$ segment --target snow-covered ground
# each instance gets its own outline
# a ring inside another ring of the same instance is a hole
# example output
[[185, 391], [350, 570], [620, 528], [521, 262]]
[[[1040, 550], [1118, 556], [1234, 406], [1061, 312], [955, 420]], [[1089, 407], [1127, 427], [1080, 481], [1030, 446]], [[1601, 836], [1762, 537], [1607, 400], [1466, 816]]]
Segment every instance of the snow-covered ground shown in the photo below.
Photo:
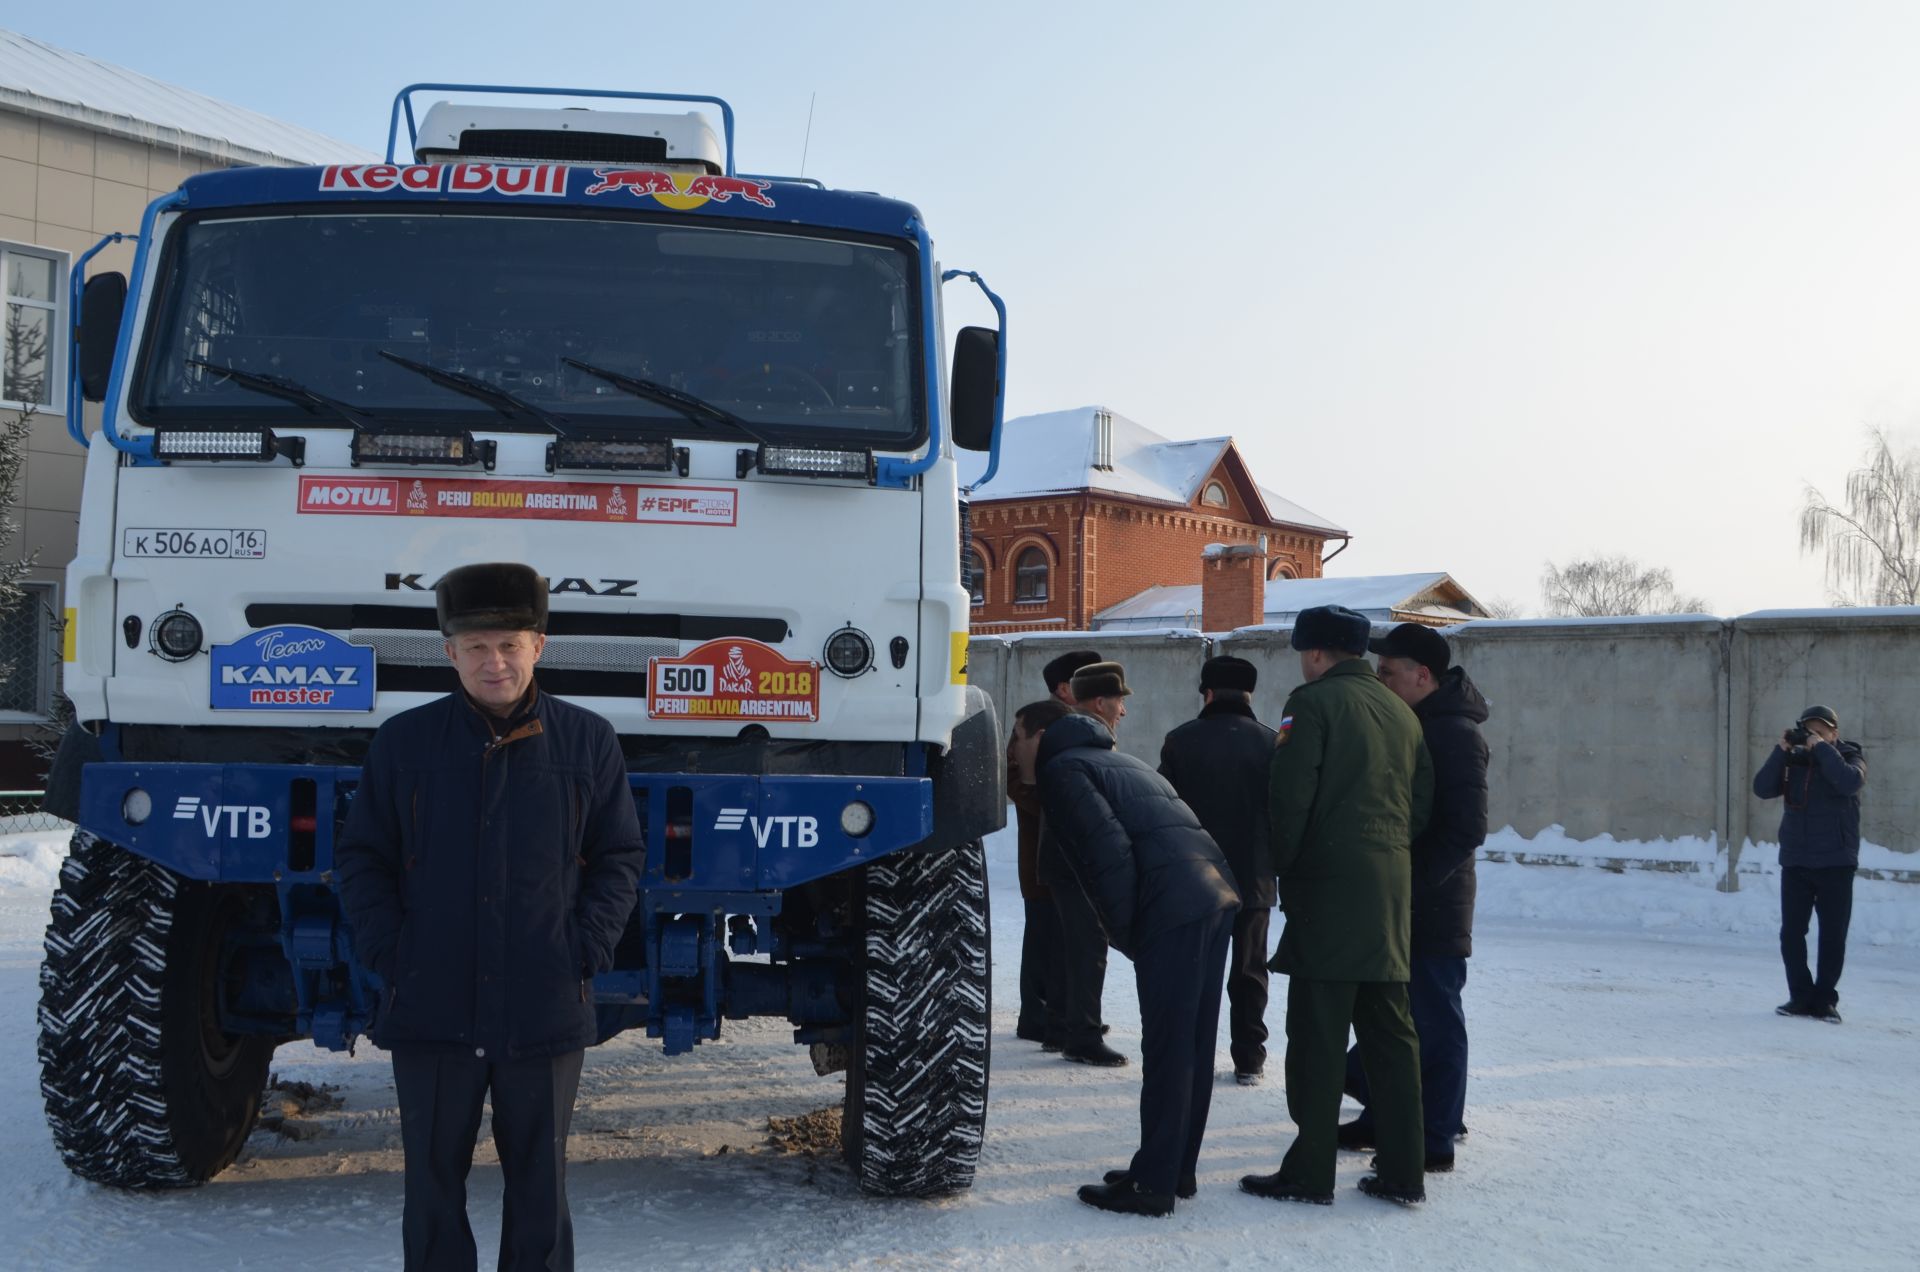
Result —
[[[1912, 1152], [1920, 1137], [1920, 886], [1861, 881], [1839, 1028], [1771, 1014], [1784, 992], [1774, 940], [1777, 892], [1771, 873], [1745, 878], [1739, 894], [1716, 892], [1712, 867], [1690, 873], [1482, 864], [1480, 923], [1467, 998], [1474, 1048], [1466, 1140], [1454, 1175], [1429, 1177], [1429, 1205], [1403, 1212], [1355, 1193], [1365, 1156], [1344, 1154], [1335, 1208], [1283, 1206], [1237, 1192], [1239, 1174], [1273, 1169], [1291, 1136], [1276, 1048], [1270, 1081], [1260, 1088], [1218, 1087], [1196, 1198], [1165, 1221], [1110, 1217], [1077, 1204], [1072, 1188], [1125, 1161], [1135, 1139], [1138, 1068], [1095, 1072], [1012, 1039], [1021, 910], [1007, 835], [991, 844], [996, 947], [993, 1083], [988, 1146], [972, 1193], [932, 1204], [864, 1199], [835, 1161], [779, 1154], [766, 1145], [767, 1117], [798, 1115], [838, 1101], [838, 1080], [819, 1078], [777, 1022], [727, 1026], [727, 1040], [674, 1060], [632, 1034], [590, 1053], [574, 1130], [570, 1187], [581, 1267], [1161, 1267], [1472, 1268], [1913, 1268], [1920, 1263], [1920, 1207], [1912, 1204]], [[282, 1048], [275, 1067], [286, 1078], [338, 1085], [345, 1108], [294, 1119], [302, 1139], [258, 1131], [236, 1167], [200, 1191], [132, 1196], [82, 1184], [60, 1167], [41, 1118], [34, 1047], [39, 942], [59, 849], [41, 841], [0, 842], [0, 1197], [0, 1268], [397, 1268], [400, 1150], [389, 1068], [375, 1049], [340, 1058], [302, 1043]], [[1115, 1044], [1137, 1058], [1139, 1031], [1128, 964], [1115, 957], [1105, 1002]], [[498, 1235], [498, 1170], [484, 1141], [472, 1183], [472, 1209], [483, 1252]], [[1489, 847], [1543, 850], [1511, 836]], [[1278, 1034], [1283, 991], [1269, 1017]]]

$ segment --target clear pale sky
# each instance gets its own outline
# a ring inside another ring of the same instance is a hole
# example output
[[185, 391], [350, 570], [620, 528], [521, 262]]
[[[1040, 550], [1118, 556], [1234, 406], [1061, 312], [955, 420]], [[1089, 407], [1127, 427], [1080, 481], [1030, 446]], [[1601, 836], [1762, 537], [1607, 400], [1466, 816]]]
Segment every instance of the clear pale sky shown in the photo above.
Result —
[[[926, 214], [946, 263], [979, 269], [1010, 301], [1010, 410], [1021, 414], [1099, 402], [1175, 438], [1233, 433], [1265, 484], [1355, 531], [1334, 574], [1448, 569], [1472, 592], [1537, 607], [1542, 562], [1613, 551], [1665, 566], [1722, 613], [1825, 603], [1819, 563], [1798, 552], [1795, 519], [1809, 481], [1836, 497], [1873, 424], [1920, 439], [1920, 5], [1903, 3], [1611, 2], [1158, 4], [523, 3], [290, 5], [199, 1], [187, 9], [112, 1], [14, 12], [1, 21], [27, 33], [378, 150], [393, 90], [415, 79], [537, 83], [715, 93], [737, 107], [742, 169], [793, 173], [800, 165], [810, 96], [817, 94], [806, 175], [914, 200]], [[948, 322], [980, 321], [981, 307], [952, 294]]]

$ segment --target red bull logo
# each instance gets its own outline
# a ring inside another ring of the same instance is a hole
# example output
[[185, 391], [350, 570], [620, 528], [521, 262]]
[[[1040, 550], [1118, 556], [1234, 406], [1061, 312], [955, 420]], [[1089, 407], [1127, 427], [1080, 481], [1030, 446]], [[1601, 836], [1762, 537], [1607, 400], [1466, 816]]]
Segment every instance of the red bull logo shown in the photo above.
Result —
[[677, 210], [690, 210], [709, 202], [728, 202], [736, 196], [767, 208], [773, 208], [775, 203], [768, 193], [769, 183], [739, 177], [670, 172], [656, 169], [597, 168], [592, 171], [596, 179], [581, 192], [589, 197], [624, 190], [639, 198], [651, 198], [664, 206]]
[[564, 196], [568, 169], [562, 165], [527, 166], [472, 162], [468, 163], [399, 165], [389, 164], [329, 166], [322, 170], [319, 188], [326, 192], [484, 194]]

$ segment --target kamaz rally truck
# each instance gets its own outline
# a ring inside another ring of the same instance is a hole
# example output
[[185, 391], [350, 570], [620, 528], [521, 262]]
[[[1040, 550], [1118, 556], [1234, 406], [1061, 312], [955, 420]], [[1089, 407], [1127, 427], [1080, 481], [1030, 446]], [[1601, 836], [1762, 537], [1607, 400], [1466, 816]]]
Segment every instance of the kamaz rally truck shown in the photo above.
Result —
[[[551, 580], [551, 618], [539, 684], [607, 717], [621, 736], [649, 852], [639, 900], [613, 970], [594, 982], [602, 1037], [642, 1028], [672, 1055], [720, 1037], [723, 1019], [786, 1017], [822, 1075], [845, 1071], [844, 1150], [863, 1188], [884, 1195], [935, 1195], [969, 1186], [982, 1140], [988, 1077], [988, 915], [981, 837], [1004, 824], [1004, 759], [992, 704], [965, 680], [969, 595], [962, 582], [964, 506], [955, 450], [997, 453], [1004, 357], [1001, 329], [966, 328], [946, 361], [938, 265], [920, 212], [902, 201], [734, 170], [732, 110], [715, 97], [417, 84], [395, 98], [386, 163], [196, 175], [146, 209], [130, 277], [76, 273], [71, 434], [88, 451], [64, 683], [76, 715], [50, 778], [50, 802], [79, 826], [51, 908], [39, 1017], [43, 1094], [55, 1143], [78, 1176], [123, 1187], [189, 1186], [231, 1164], [255, 1122], [274, 1048], [297, 1039], [346, 1050], [378, 1020], [382, 986], [357, 959], [335, 892], [334, 847], [371, 733], [384, 719], [457, 688], [435, 621], [434, 581], [466, 562], [525, 561]], [[692, 102], [719, 110], [720, 135], [703, 114], [438, 103], [415, 119], [419, 92]], [[86, 435], [81, 400], [102, 402], [100, 427]], [[394, 158], [403, 120], [415, 158]]]

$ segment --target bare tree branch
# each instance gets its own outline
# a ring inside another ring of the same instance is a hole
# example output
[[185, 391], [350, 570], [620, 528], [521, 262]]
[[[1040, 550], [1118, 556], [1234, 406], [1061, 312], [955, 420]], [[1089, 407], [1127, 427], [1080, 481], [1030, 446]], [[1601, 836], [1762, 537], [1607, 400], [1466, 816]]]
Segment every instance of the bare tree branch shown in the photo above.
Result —
[[1846, 481], [1845, 508], [1833, 504], [1809, 485], [1798, 525], [1803, 553], [1824, 552], [1826, 581], [1836, 603], [1910, 606], [1920, 603], [1920, 451], [1896, 454], [1886, 432], [1871, 430], [1865, 466], [1852, 471]]
[[1548, 561], [1542, 579], [1543, 601], [1548, 615], [1582, 617], [1709, 612], [1708, 602], [1700, 596], [1677, 593], [1671, 572], [1664, 568], [1648, 568], [1625, 556], [1601, 556], [1570, 562], [1564, 568]]

